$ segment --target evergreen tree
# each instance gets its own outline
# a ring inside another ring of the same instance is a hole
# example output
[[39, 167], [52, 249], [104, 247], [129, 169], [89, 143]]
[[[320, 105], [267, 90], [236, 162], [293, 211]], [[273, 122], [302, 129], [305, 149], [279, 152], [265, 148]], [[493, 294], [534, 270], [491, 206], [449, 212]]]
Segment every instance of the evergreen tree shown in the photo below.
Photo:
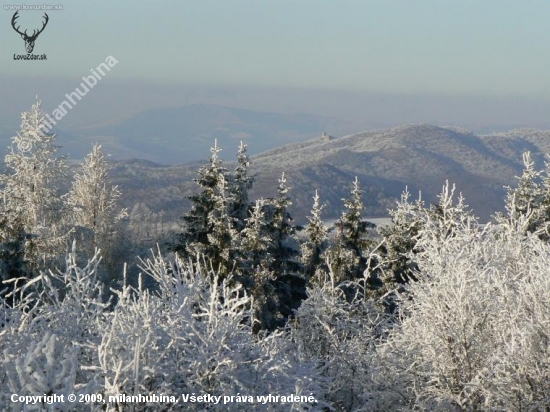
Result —
[[518, 183], [515, 188], [507, 187], [508, 191], [506, 199], [506, 209], [510, 215], [514, 214], [519, 215], [526, 215], [530, 212], [537, 210], [539, 205], [542, 192], [539, 182], [540, 181], [541, 173], [535, 170], [534, 163], [531, 158], [530, 151], [523, 154], [524, 169], [521, 177], [518, 177]]
[[211, 231], [211, 225], [208, 220], [210, 213], [215, 207], [215, 198], [218, 185], [218, 181], [222, 175], [226, 176], [228, 171], [223, 167], [219, 154], [221, 150], [217, 145], [217, 139], [213, 148], [211, 148], [212, 155], [210, 159], [210, 165], [201, 167], [197, 172], [198, 177], [194, 180], [202, 190], [198, 193], [188, 197], [192, 204], [191, 210], [182, 216], [182, 231], [178, 237], [178, 241], [174, 246], [175, 251], [182, 252], [185, 256], [204, 254], [208, 243], [208, 235]]
[[[369, 237], [368, 229], [375, 228], [374, 224], [362, 219], [362, 213], [364, 206], [362, 198], [363, 192], [360, 188], [357, 176], [353, 183], [353, 187], [351, 193], [351, 198], [342, 199], [344, 203], [345, 209], [340, 219], [336, 222], [335, 227], [337, 231], [335, 244], [325, 252], [325, 257], [329, 260], [332, 272], [333, 272], [337, 281], [351, 280], [363, 277], [363, 273], [367, 268], [367, 264], [370, 253], [374, 245], [372, 240]], [[377, 284], [377, 280], [371, 279]], [[374, 283], [370, 286], [375, 286]]]
[[269, 251], [273, 241], [269, 231], [269, 223], [266, 217], [265, 199], [258, 199], [250, 212], [250, 216], [246, 221], [246, 226], [242, 233], [240, 253], [241, 258], [240, 267], [242, 276], [240, 280], [253, 298], [255, 321], [253, 327], [254, 332], [265, 329], [272, 329], [281, 323], [282, 317], [279, 313], [279, 305], [275, 282], [276, 278], [274, 272], [270, 269], [273, 265], [273, 258]]
[[311, 211], [311, 216], [307, 217], [309, 223], [306, 228], [307, 239], [301, 246], [301, 256], [305, 274], [307, 279], [314, 275], [316, 270], [322, 263], [321, 255], [326, 250], [328, 237], [327, 229], [321, 217], [321, 213], [324, 206], [320, 204], [318, 192], [315, 192], [313, 207]]
[[210, 260], [213, 267], [219, 274], [224, 275], [229, 274], [235, 267], [235, 263], [236, 252], [234, 248], [234, 239], [238, 236], [234, 228], [234, 220], [230, 214], [233, 205], [232, 198], [226, 195], [229, 191], [228, 183], [224, 175], [220, 175], [217, 184], [213, 201], [215, 206], [210, 211], [207, 217], [209, 228], [207, 239], [206, 255]]
[[292, 203], [288, 193], [287, 180], [283, 171], [277, 190], [277, 197], [271, 201], [268, 207], [271, 216], [269, 229], [272, 240], [272, 245], [270, 251], [273, 258], [273, 270], [279, 274], [296, 271], [298, 267], [296, 263], [293, 258], [298, 254], [297, 247], [297, 243], [294, 237], [295, 229], [292, 224], [293, 220], [288, 210]]
[[363, 191], [360, 189], [358, 180], [356, 176], [351, 193], [351, 198], [347, 199], [343, 199], [346, 210], [342, 215], [340, 222], [344, 243], [347, 248], [354, 251], [357, 256], [362, 256], [370, 251], [369, 248], [373, 243], [369, 238], [368, 229], [376, 228], [373, 223], [363, 220], [361, 215], [364, 209], [363, 198]]
[[202, 190], [198, 193], [189, 197], [192, 204], [191, 210], [182, 217], [183, 224], [182, 231], [178, 236], [176, 243], [171, 246], [173, 250], [180, 253], [185, 257], [200, 258], [206, 258], [211, 260], [215, 270], [219, 269], [222, 273], [226, 273], [232, 265], [231, 258], [231, 246], [234, 233], [234, 223], [231, 214], [233, 207], [233, 199], [230, 192], [230, 176], [219, 155], [221, 151], [216, 140], [214, 146], [211, 150], [212, 154], [209, 165], [199, 168], [198, 177], [195, 181]]
[[261, 268], [270, 268], [272, 265], [273, 258], [269, 251], [272, 243], [272, 239], [269, 232], [269, 224], [266, 215], [265, 207], [266, 201], [263, 199], [257, 199], [250, 213], [250, 217], [246, 219], [246, 225], [241, 234], [240, 254], [242, 260], [241, 267], [241, 271], [244, 275], [257, 272]]
[[282, 327], [298, 308], [303, 300], [307, 299], [306, 288], [306, 281], [299, 272], [300, 267], [299, 260], [299, 244], [295, 236], [296, 230], [293, 224], [293, 219], [288, 210], [292, 203], [286, 178], [283, 171], [277, 190], [277, 197], [273, 203], [272, 249], [270, 252], [273, 257], [272, 270], [276, 279], [272, 282], [275, 292], [271, 301], [277, 308], [277, 313], [272, 317], [273, 321], [271, 327]]
[[537, 233], [542, 239], [549, 240], [550, 236], [548, 229], [550, 222], [550, 165], [546, 163], [545, 178], [542, 172], [535, 170], [535, 165], [531, 158], [530, 152], [525, 152], [523, 156], [524, 169], [522, 175], [518, 178], [518, 183], [516, 187], [507, 187], [507, 194], [505, 203], [506, 215], [501, 214], [497, 214], [497, 221], [504, 222], [517, 221], [520, 217], [524, 217], [525, 224], [524, 231], [532, 233]]
[[425, 207], [421, 197], [414, 203], [410, 202], [410, 194], [406, 188], [401, 197], [396, 208], [389, 211], [391, 218], [391, 223], [380, 227], [379, 232], [383, 239], [383, 269], [385, 274], [383, 280], [385, 285], [391, 288], [398, 284], [403, 284], [415, 279], [415, 273], [417, 269], [417, 263], [411, 255], [416, 252], [416, 244], [418, 235], [424, 226]]
[[538, 230], [539, 237], [547, 242], [550, 241], [550, 162], [545, 162], [544, 178], [542, 179], [539, 209], [538, 217], [539, 221]]
[[438, 203], [425, 210], [425, 224], [419, 235], [425, 237], [429, 235], [435, 239], [442, 241], [447, 238], [455, 236], [457, 229], [460, 225], [468, 225], [477, 220], [472, 214], [461, 193], [460, 192], [455, 202], [455, 193], [456, 187], [453, 183], [452, 187], [447, 180], [441, 192], [438, 196]]
[[253, 187], [254, 178], [248, 174], [248, 170], [250, 163], [247, 151], [247, 146], [241, 140], [237, 156], [237, 165], [233, 174], [233, 179], [231, 187], [231, 192], [233, 200], [231, 215], [235, 220], [234, 222], [236, 230], [240, 230], [244, 228], [250, 207], [248, 196], [248, 191]]
[[396, 302], [396, 290], [402, 292], [406, 290], [403, 285], [417, 280], [419, 275], [418, 255], [423, 252], [421, 244], [429, 240], [437, 244], [455, 236], [461, 228], [477, 225], [477, 220], [470, 212], [461, 193], [455, 200], [455, 192], [456, 188], [447, 181], [438, 197], [438, 202], [426, 208], [421, 196], [415, 202], [411, 202], [408, 190], [404, 191], [395, 209], [389, 211], [391, 216], [391, 224], [380, 227], [379, 232], [383, 239], [378, 275], [383, 285], [376, 294], [385, 296], [384, 301], [387, 310], [393, 313], [397, 309]]
[[[337, 221], [332, 229], [336, 230], [336, 233], [332, 243], [329, 247], [321, 256], [322, 259], [327, 262], [328, 268], [328, 272], [333, 274], [332, 275], [333, 280], [337, 285], [347, 280], [355, 279], [357, 273], [359, 272], [360, 260], [353, 250], [347, 248], [342, 228], [341, 221]], [[318, 283], [322, 284], [325, 280], [318, 277], [314, 280]], [[322, 273], [318, 271], [317, 276], [320, 276]]]

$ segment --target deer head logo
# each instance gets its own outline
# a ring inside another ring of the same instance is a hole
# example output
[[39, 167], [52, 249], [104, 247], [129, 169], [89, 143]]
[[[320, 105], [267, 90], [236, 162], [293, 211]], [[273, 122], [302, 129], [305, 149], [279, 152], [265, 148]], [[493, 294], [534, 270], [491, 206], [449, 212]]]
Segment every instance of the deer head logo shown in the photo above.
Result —
[[25, 46], [28, 53], [32, 53], [36, 39], [46, 26], [49, 20], [48, 16], [45, 12], [45, 20], [41, 29], [39, 30], [34, 30], [31, 36], [27, 35], [27, 29], [25, 32], [21, 32], [19, 29], [20, 26], [15, 27], [16, 21], [18, 17], [18, 11], [12, 16], [12, 26], [17, 33], [19, 33], [25, 42]]

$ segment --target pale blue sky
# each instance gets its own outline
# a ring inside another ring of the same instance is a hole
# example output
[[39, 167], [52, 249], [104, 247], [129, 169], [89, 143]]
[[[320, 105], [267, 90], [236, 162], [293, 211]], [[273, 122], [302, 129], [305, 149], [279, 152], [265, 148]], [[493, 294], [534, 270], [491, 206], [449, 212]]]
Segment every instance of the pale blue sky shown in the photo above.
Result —
[[[218, 104], [256, 110], [292, 113], [307, 113], [340, 118], [345, 127], [333, 133], [351, 132], [374, 127], [384, 127], [410, 122], [460, 126], [476, 130], [504, 129], [517, 126], [550, 127], [550, 2], [546, 0], [319, 0], [161, 0], [61, 1], [64, 11], [49, 11], [50, 22], [36, 42], [34, 54], [47, 53], [47, 61], [14, 61], [13, 54], [25, 54], [24, 42], [11, 26], [12, 11], [0, 9], [0, 126], [16, 127], [21, 111], [27, 110], [38, 95], [49, 112], [82, 82], [81, 78], [112, 54], [119, 62], [108, 75], [58, 126], [69, 129], [114, 121], [150, 108], [180, 106], [199, 103]], [[19, 21], [22, 28], [31, 31], [41, 26], [43, 11], [21, 11]], [[55, 3], [50, 0], [24, 0], [26, 4]], [[13, 0], [2, 0], [2, 5], [15, 4]]]
[[[2, 9], [0, 73], [33, 77], [56, 75], [78, 79], [111, 54], [120, 62], [109, 76], [131, 80], [139, 79], [181, 84], [242, 85], [371, 91], [393, 93], [550, 96], [550, 2], [541, 0], [526, 1], [507, 0], [291, 0], [95, 1], [62, 1], [64, 11], [51, 11], [49, 25], [36, 42], [35, 52], [48, 54], [48, 62], [29, 62], [13, 61], [13, 53], [23, 53], [23, 41], [10, 27], [11, 13]], [[20, 12], [23, 27], [40, 24], [41, 11]], [[3, 4], [14, 4], [14, 0], [3, 0]]]

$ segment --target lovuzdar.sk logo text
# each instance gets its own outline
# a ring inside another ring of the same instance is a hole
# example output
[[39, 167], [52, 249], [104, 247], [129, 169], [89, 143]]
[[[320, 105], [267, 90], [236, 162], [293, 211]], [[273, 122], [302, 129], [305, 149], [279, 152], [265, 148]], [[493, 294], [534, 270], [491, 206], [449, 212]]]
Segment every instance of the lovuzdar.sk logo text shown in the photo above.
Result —
[[26, 29], [24, 32], [20, 31], [20, 26], [16, 26], [18, 16], [18, 11], [16, 11], [12, 18], [11, 24], [14, 30], [19, 34], [20, 34], [25, 43], [25, 46], [27, 53], [26, 55], [18, 55], [14, 54], [14, 60], [46, 60], [47, 58], [46, 54], [38, 55], [32, 53], [34, 49], [35, 45], [35, 41], [45, 28], [49, 21], [49, 17], [47, 13], [44, 13], [44, 21], [41, 29], [34, 29], [32, 35], [28, 35]]

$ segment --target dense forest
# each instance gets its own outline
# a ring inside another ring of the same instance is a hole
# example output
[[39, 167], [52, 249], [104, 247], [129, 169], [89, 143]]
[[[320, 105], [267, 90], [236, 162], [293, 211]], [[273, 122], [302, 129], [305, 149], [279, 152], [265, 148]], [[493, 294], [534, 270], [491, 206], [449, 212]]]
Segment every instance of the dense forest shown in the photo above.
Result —
[[[524, 153], [524, 174], [508, 186], [504, 213], [496, 213], [490, 223], [480, 224], [454, 186], [445, 182], [436, 203], [428, 204], [405, 191], [390, 213], [391, 223], [378, 227], [363, 218], [364, 198], [359, 180], [349, 181], [349, 196], [342, 200], [342, 216], [331, 225], [324, 223], [322, 193], [311, 193], [312, 205], [305, 227], [296, 226], [288, 209], [292, 202], [284, 173], [270, 198], [250, 199], [248, 194], [254, 184], [246, 144], [239, 145], [235, 169], [227, 169], [220, 157], [221, 148], [215, 142], [209, 162], [197, 171], [195, 192], [176, 232], [162, 230], [150, 251], [137, 221], [117, 205], [122, 192], [110, 182], [107, 155], [96, 145], [71, 177], [66, 158], [59, 155], [54, 135], [41, 129], [45, 115], [38, 102], [26, 113], [5, 159], [0, 210], [0, 406], [1, 410], [82, 410], [101, 411], [242, 410], [381, 411], [400, 410], [465, 411], [488, 410], [532, 411], [550, 409], [550, 229], [550, 167], [537, 171], [529, 153]], [[22, 396], [65, 395], [64, 401], [49, 405], [44, 396], [35, 406], [13, 401], [13, 393]], [[68, 394], [82, 395], [89, 403], [68, 402]], [[128, 401], [127, 396], [158, 395], [142, 402]], [[190, 396], [210, 395], [201, 401], [190, 401]], [[280, 398], [261, 401], [260, 397], [270, 395]], [[214, 403], [214, 397], [233, 397]]]

